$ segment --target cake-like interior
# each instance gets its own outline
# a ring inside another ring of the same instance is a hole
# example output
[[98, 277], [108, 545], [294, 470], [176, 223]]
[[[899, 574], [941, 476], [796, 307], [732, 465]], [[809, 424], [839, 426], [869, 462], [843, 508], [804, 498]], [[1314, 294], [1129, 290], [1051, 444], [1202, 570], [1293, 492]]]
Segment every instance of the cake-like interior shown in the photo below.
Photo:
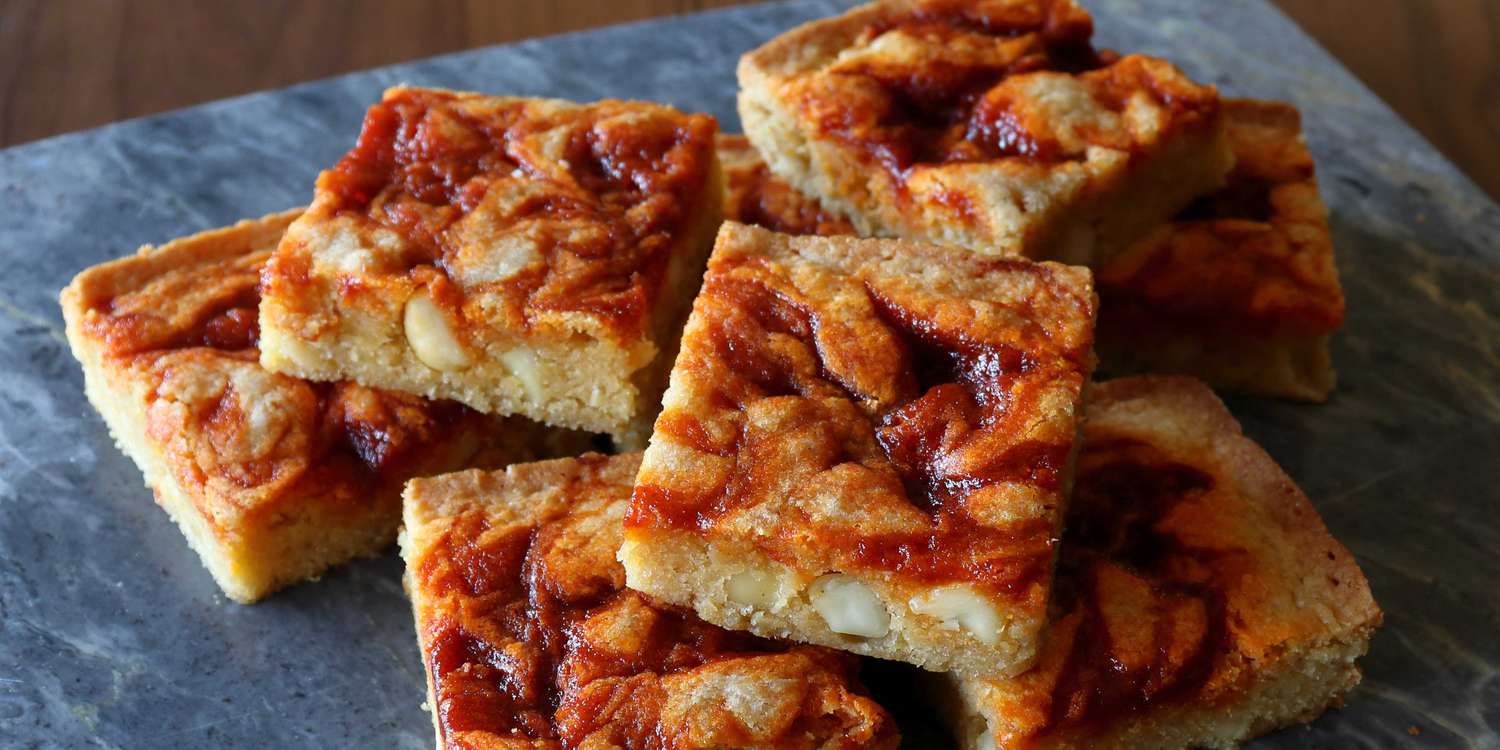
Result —
[[319, 177], [312, 206], [290, 228], [266, 270], [265, 301], [261, 308], [262, 363], [273, 370], [321, 380], [352, 378], [363, 384], [462, 402], [482, 412], [523, 415], [552, 424], [612, 434], [623, 444], [644, 442], [676, 340], [721, 215], [713, 119], [649, 103], [609, 101], [587, 104], [396, 87], [369, 110], [356, 147]]
[[428, 700], [439, 748], [542, 747], [599, 748], [894, 748], [900, 739], [888, 714], [862, 693], [854, 677], [854, 658], [818, 647], [770, 641], [706, 624], [689, 614], [667, 609], [624, 587], [624, 572], [614, 558], [640, 453], [605, 458], [599, 455], [513, 466], [502, 472], [469, 471], [410, 482], [405, 497], [403, 551], [429, 690]]
[[1030, 665], [1045, 614], [1056, 538], [1067, 494], [1081, 401], [1090, 366], [1094, 296], [1085, 269], [985, 257], [962, 250], [887, 240], [791, 236], [726, 222], [695, 305], [634, 495], [621, 554], [630, 586], [722, 625], [975, 675], [1009, 674]]
[[1101, 309], [1098, 342], [1102, 369], [1111, 372], [1175, 372], [1195, 375], [1218, 387], [1265, 395], [1322, 401], [1336, 382], [1327, 340], [1343, 323], [1344, 307], [1324, 205], [1318, 193], [1313, 160], [1302, 137], [1297, 110], [1280, 102], [1229, 100], [1225, 102], [1226, 124], [1237, 161], [1225, 188], [1200, 198], [1173, 221], [1163, 224], [1097, 272]]
[[489, 417], [458, 404], [369, 389], [350, 382], [317, 383], [268, 372], [258, 364], [256, 312], [259, 272], [298, 210], [180, 239], [81, 272], [61, 295], [69, 343], [83, 367], [88, 397], [227, 596], [247, 603], [357, 556], [373, 554], [393, 543], [398, 522], [401, 484], [411, 476], [472, 465], [498, 466], [511, 461], [585, 450], [587, 435], [546, 428], [524, 419]]
[[1185, 378], [1141, 377], [1094, 385], [1057, 575], [1055, 608], [1041, 656], [1033, 670], [1008, 680], [946, 677], [944, 713], [965, 748], [1151, 748], [1230, 747], [1274, 728], [1314, 719], [1359, 682], [1358, 659], [1382, 616], [1354, 559], [1328, 532], [1304, 495], [1261, 449], [1243, 436], [1233, 418], [1201, 382]]
[[776, 174], [850, 220], [859, 234], [902, 237], [965, 247], [979, 253], [1053, 259], [1076, 264], [1101, 263], [1205, 192], [1221, 185], [1232, 161], [1224, 136], [1216, 90], [1196, 84], [1164, 60], [1093, 49], [1091, 16], [1071, 0], [898, 0], [867, 5], [787, 32], [741, 58], [739, 110], [748, 136]]

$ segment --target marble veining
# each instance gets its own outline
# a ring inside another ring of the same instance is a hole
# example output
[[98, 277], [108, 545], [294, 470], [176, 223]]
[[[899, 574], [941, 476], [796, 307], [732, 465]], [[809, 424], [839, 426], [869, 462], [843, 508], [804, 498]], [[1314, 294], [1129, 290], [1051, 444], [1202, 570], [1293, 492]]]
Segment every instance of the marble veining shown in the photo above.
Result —
[[[253, 95], [0, 151], [0, 363], [0, 744], [9, 747], [425, 747], [431, 742], [419, 664], [395, 554], [354, 564], [250, 608], [225, 601], [83, 398], [80, 370], [66, 350], [55, 295], [77, 270], [155, 242], [306, 202], [314, 175], [350, 146], [364, 108], [389, 84], [407, 82], [514, 94], [655, 99], [711, 113], [735, 130], [733, 67], [738, 54], [799, 21], [836, 11], [843, 2], [763, 5], [483, 49]], [[1333, 345], [1341, 385], [1329, 404], [1310, 406], [1237, 398], [1229, 402], [1250, 433], [1304, 486], [1337, 536], [1358, 556], [1388, 617], [1365, 663], [1366, 679], [1345, 709], [1256, 743], [1256, 747], [1500, 747], [1500, 339], [1500, 209], [1264, 0], [1088, 0], [1105, 45], [1162, 54], [1228, 93], [1286, 98], [1301, 106], [1332, 219], [1349, 307], [1348, 323]], [[908, 745], [939, 747], [942, 735], [914, 727]]]

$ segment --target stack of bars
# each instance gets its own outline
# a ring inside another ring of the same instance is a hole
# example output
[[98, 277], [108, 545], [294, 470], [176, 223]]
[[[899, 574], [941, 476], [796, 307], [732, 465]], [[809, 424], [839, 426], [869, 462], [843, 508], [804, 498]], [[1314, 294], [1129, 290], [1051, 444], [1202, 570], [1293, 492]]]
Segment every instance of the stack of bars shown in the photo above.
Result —
[[[747, 136], [718, 135], [713, 118], [643, 102], [574, 103], [397, 87], [369, 110], [354, 149], [318, 178], [311, 206], [182, 239], [83, 271], [61, 295], [69, 340], [85, 371], [87, 395], [226, 594], [247, 603], [400, 539], [439, 747], [841, 748], [898, 746], [900, 702], [927, 703], [964, 748], [1227, 746], [1322, 714], [1360, 681], [1357, 664], [1382, 616], [1358, 567], [1289, 478], [1242, 431], [1208, 386], [1316, 402], [1335, 387], [1327, 341], [1344, 316], [1327, 224], [1295, 109], [1280, 103], [1223, 99], [1163, 60], [1093, 48], [1091, 17], [1070, 0], [890, 0], [796, 28], [741, 58], [739, 104]], [[911, 673], [872, 693], [858, 679], [867, 658]]]

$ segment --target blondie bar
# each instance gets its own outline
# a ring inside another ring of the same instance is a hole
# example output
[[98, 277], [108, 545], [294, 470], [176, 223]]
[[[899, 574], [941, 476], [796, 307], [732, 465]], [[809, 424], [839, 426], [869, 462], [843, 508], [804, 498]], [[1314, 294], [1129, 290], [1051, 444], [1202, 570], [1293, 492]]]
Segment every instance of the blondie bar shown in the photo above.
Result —
[[291, 226], [267, 267], [261, 311], [262, 363], [269, 369], [318, 380], [352, 379], [367, 385], [462, 402], [481, 412], [523, 415], [550, 424], [612, 434], [621, 445], [643, 444], [720, 216], [714, 119], [648, 103], [607, 101], [588, 104], [395, 87], [368, 111], [358, 142], [333, 168], [321, 173], [310, 209]]
[[1302, 137], [1297, 109], [1279, 102], [1226, 99], [1224, 110], [1236, 162], [1226, 187], [1200, 199], [1172, 221], [1162, 225], [1101, 268], [1096, 273], [1101, 307], [1097, 344], [1103, 369], [1112, 372], [1175, 372], [1198, 376], [1216, 387], [1264, 395], [1323, 401], [1336, 383], [1327, 341], [1342, 324], [1345, 308], [1327, 222], [1327, 210], [1319, 196], [1312, 158]]
[[1278, 727], [1313, 720], [1360, 681], [1356, 659], [1364, 654], [1382, 615], [1351, 553], [1330, 536], [1310, 502], [1264, 451], [1243, 436], [1233, 417], [1201, 382], [1176, 376], [1113, 380], [1094, 387], [1057, 576], [1057, 600], [1043, 651], [1034, 669], [1011, 679], [943, 678], [944, 712], [964, 748], [1149, 748], [1230, 747]]
[[892, 0], [870, 4], [791, 30], [744, 56], [739, 63], [739, 107], [746, 133], [777, 175], [851, 221], [859, 234], [901, 237], [962, 246], [983, 254], [1014, 255], [1092, 265], [1106, 260], [1199, 196], [1221, 185], [1232, 161], [1224, 136], [1216, 89], [1196, 84], [1163, 59], [1094, 50], [1091, 17], [1071, 0]]
[[469, 471], [411, 482], [406, 492], [402, 546], [429, 691], [428, 697], [439, 748], [786, 748], [894, 748], [900, 738], [888, 714], [859, 690], [854, 657], [818, 647], [770, 641], [708, 625], [688, 613], [666, 609], [623, 587], [624, 573], [614, 558], [640, 453], [605, 458], [599, 455], [513, 466], [502, 472]]
[[669, 603], [691, 607], [710, 623], [978, 676], [1014, 673], [1030, 665], [1043, 624], [1085, 383], [1089, 379], [1095, 301], [1088, 270], [900, 241], [784, 235], [729, 221], [721, 231], [635, 489], [621, 553], [630, 586]]
[[[1342, 324], [1344, 307], [1324, 205], [1319, 197], [1312, 159], [1301, 135], [1298, 111], [1284, 103], [1230, 98], [1224, 102], [1225, 123], [1236, 160], [1225, 187], [1201, 198], [1097, 269], [1096, 281], [1101, 301], [1096, 343], [1101, 370], [1112, 374], [1177, 373], [1200, 377], [1217, 388], [1254, 394], [1318, 401], [1325, 399], [1336, 381], [1327, 342]], [[742, 136], [720, 136], [719, 151], [725, 172], [725, 218], [795, 234], [857, 234], [848, 221], [775, 175]]]

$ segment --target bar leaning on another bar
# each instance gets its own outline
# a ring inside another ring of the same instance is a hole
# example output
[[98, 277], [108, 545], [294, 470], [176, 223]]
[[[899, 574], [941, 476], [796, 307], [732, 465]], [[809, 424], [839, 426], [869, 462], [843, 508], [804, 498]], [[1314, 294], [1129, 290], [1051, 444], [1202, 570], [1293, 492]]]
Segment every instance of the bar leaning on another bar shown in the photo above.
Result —
[[602, 101], [588, 104], [397, 86], [369, 109], [358, 142], [335, 166], [319, 175], [312, 205], [290, 228], [267, 266], [261, 315], [263, 365], [272, 370], [318, 380], [354, 379], [369, 386], [458, 401], [485, 413], [520, 414], [545, 423], [613, 435], [619, 445], [640, 447], [647, 439], [682, 326], [721, 217], [713, 118], [646, 102]]
[[1095, 300], [1087, 270], [902, 241], [784, 235], [731, 222], [722, 227], [637, 483], [620, 555], [632, 587], [721, 625], [979, 676], [1014, 673], [1030, 666], [1040, 637], [1089, 371]]
[[665, 609], [624, 586], [624, 572], [614, 558], [640, 453], [607, 457], [596, 455], [518, 465], [496, 472], [468, 471], [410, 482], [405, 493], [403, 554], [429, 690], [427, 702], [440, 748], [540, 747], [545, 748], [802, 748], [808, 750], [892, 749], [900, 739], [888, 713], [863, 694], [854, 676], [857, 658], [815, 646], [771, 641], [705, 624], [689, 613]]
[[1229, 747], [1276, 728], [1311, 720], [1340, 702], [1362, 677], [1357, 666], [1382, 615], [1355, 560], [1328, 532], [1310, 502], [1264, 451], [1242, 435], [1232, 416], [1201, 382], [1178, 376], [1117, 379], [1094, 386], [1056, 582], [1056, 602], [1041, 655], [1033, 670], [1007, 680], [934, 675], [942, 713], [965, 748], [1148, 748]]
[[301, 213], [294, 210], [183, 238], [84, 270], [60, 295], [70, 347], [83, 366], [87, 395], [121, 448], [140, 468], [160, 505], [171, 515], [226, 595], [245, 604], [355, 557], [375, 554], [395, 541], [402, 484], [411, 476], [581, 452], [591, 443], [586, 433], [546, 427], [521, 417], [504, 418], [481, 414], [461, 405], [364, 387], [349, 381], [324, 384], [270, 372], [259, 365], [256, 314], [260, 271], [289, 224]]
[[[1285, 103], [1231, 98], [1224, 102], [1225, 123], [1236, 160], [1225, 187], [1205, 195], [1095, 270], [1101, 303], [1096, 340], [1101, 372], [1111, 375], [1146, 373], [1193, 375], [1219, 389], [1321, 402], [1336, 384], [1328, 341], [1342, 324], [1345, 309], [1325, 207], [1319, 195], [1313, 161], [1301, 134], [1298, 110]], [[856, 235], [849, 221], [774, 175], [743, 136], [721, 135], [717, 144], [725, 174], [725, 216], [730, 219], [793, 234]]]

